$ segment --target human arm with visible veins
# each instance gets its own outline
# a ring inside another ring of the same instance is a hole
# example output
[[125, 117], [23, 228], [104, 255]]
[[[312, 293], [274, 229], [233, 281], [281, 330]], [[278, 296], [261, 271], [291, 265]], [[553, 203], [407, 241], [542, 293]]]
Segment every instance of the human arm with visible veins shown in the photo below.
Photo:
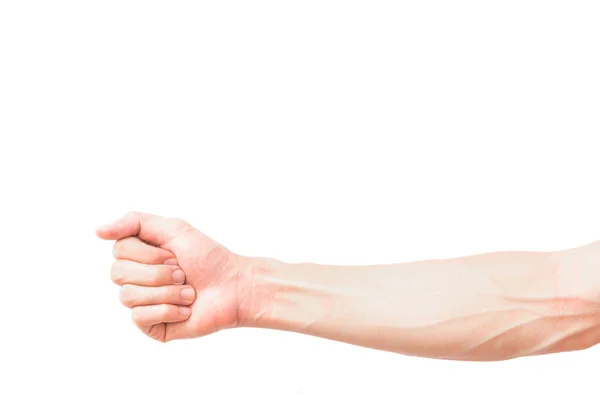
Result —
[[[371, 266], [339, 266], [304, 263], [291, 264], [269, 258], [241, 256], [227, 249], [182, 220], [139, 213], [130, 213], [118, 221], [98, 229], [96, 234], [103, 239], [115, 240], [114, 255], [116, 259], [111, 272], [112, 280], [121, 286], [121, 301], [132, 310], [133, 320], [146, 334], [160, 341], [197, 337], [232, 327], [253, 327], [297, 332], [375, 349], [422, 357], [459, 360], [489, 361], [589, 348], [600, 341], [600, 242], [557, 252], [532, 252], [522, 251], [487, 253], [456, 258]], [[184, 298], [184, 288], [194, 293], [192, 297]], [[173, 278], [183, 271], [186, 281]]]

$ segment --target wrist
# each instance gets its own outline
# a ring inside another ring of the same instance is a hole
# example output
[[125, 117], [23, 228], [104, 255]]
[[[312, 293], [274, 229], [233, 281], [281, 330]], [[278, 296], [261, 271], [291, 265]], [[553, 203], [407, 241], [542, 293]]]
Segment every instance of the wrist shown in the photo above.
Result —
[[283, 263], [273, 259], [258, 257], [237, 256], [238, 280], [237, 323], [237, 327], [257, 327], [266, 326], [266, 322], [269, 317], [269, 311], [273, 306], [274, 297], [272, 292], [270, 295], [262, 281], [271, 277], [275, 277], [277, 271]]

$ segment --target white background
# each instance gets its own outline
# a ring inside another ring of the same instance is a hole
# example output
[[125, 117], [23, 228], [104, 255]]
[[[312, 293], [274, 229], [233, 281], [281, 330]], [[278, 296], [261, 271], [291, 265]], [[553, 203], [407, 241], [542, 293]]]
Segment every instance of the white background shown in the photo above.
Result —
[[597, 398], [599, 349], [495, 363], [465, 363], [412, 358], [289, 333], [239, 328], [196, 340], [159, 344], [139, 333], [117, 298], [118, 288], [109, 280], [112, 244], [95, 239], [94, 228], [132, 210], [182, 217], [238, 253], [299, 261], [341, 264], [391, 263], [503, 250], [559, 250], [600, 239], [599, 147], [600, 109], [600, 7], [596, 1], [256, 1], [6, 1], [0, 2], [0, 136], [2, 285], [0, 291], [1, 398], [204, 399], [254, 398], [266, 399], [399, 398]]

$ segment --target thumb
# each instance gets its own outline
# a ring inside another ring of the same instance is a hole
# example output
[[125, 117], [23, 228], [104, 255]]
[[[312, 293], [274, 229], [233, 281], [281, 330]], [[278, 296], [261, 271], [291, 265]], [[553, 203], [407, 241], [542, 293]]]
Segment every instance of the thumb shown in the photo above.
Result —
[[140, 212], [130, 212], [113, 223], [111, 223], [100, 227], [96, 229], [96, 235], [102, 239], [109, 240], [119, 240], [126, 237], [133, 236], [137, 236], [141, 239], [149, 243], [160, 246], [173, 239], [181, 229], [185, 223], [183, 221]]

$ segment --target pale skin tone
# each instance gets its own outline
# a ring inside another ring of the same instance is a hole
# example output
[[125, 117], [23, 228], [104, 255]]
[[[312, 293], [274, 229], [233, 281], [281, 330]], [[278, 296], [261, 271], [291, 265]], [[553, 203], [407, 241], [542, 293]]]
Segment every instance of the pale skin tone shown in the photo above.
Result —
[[291, 264], [268, 258], [242, 256], [234, 253], [182, 220], [132, 212], [115, 222], [97, 229], [96, 233], [102, 239], [115, 241], [111, 279], [121, 287], [120, 298], [123, 304], [131, 309], [134, 322], [146, 335], [161, 342], [202, 336], [233, 327], [251, 327], [292, 331], [376, 349], [414, 356], [455, 360], [492, 361], [557, 352], [581, 350], [600, 343], [600, 242], [562, 251], [548, 252], [501, 252], [473, 255], [458, 258], [373, 266], [334, 266], [305, 263]]

